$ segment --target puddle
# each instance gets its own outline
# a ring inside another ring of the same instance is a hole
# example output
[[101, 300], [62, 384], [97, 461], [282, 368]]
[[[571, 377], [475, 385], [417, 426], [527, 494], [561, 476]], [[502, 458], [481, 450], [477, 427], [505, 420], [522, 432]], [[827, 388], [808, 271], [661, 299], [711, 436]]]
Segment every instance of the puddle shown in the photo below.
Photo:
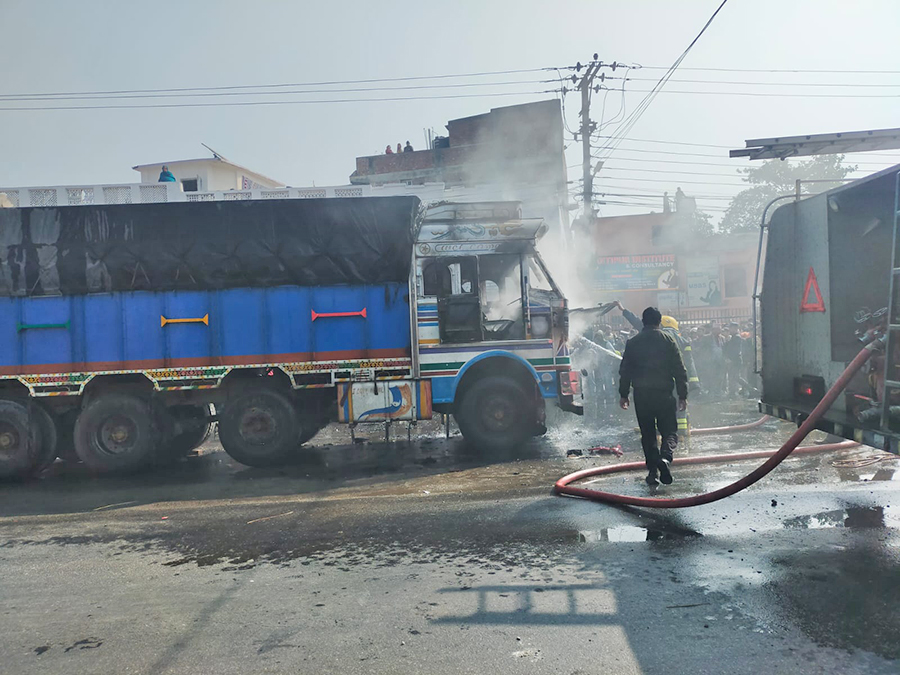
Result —
[[612, 543], [671, 540], [680, 540], [690, 536], [701, 536], [697, 533], [668, 531], [638, 526], [621, 526], [617, 527], [586, 531], [578, 531], [578, 543], [591, 543], [608, 542]]
[[815, 514], [791, 518], [783, 521], [784, 527], [791, 529], [809, 529], [842, 528], [864, 529], [894, 527], [900, 527], [900, 518], [885, 512], [885, 507], [855, 507], [826, 511]]

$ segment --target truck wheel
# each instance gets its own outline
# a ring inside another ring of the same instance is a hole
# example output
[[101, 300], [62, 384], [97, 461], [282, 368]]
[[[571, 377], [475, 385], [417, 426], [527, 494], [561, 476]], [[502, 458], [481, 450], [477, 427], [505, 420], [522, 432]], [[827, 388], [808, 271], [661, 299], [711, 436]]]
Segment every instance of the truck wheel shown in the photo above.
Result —
[[129, 395], [107, 394], [101, 396], [85, 408], [77, 418], [74, 433], [74, 441], [77, 454], [88, 467], [99, 472], [130, 472], [145, 466], [153, 458], [157, 440], [149, 405], [140, 399]]
[[0, 400], [0, 478], [22, 477], [28, 475], [32, 470], [38, 457], [41, 445], [40, 427], [35, 420], [30, 419], [27, 407], [14, 401]]
[[456, 419], [464, 438], [477, 449], [500, 452], [509, 450], [524, 442], [531, 434], [534, 425], [531, 400], [526, 391], [513, 379], [503, 376], [489, 376], [475, 382], [464, 393], [457, 410]]
[[38, 474], [53, 464], [57, 456], [58, 437], [56, 423], [52, 416], [41, 405], [33, 404], [31, 410], [34, 420], [40, 430], [41, 441], [39, 453], [32, 471], [33, 474]]
[[286, 397], [275, 391], [264, 389], [252, 389], [239, 394], [225, 405], [219, 424], [219, 437], [225, 451], [238, 462], [251, 466], [264, 467], [282, 463], [297, 447], [301, 429], [294, 407]]
[[198, 425], [183, 432], [163, 444], [159, 451], [161, 455], [170, 459], [176, 459], [184, 456], [204, 443], [210, 435], [213, 423], [201, 421], [216, 413], [212, 405], [179, 405], [168, 409], [168, 413], [177, 420], [198, 419]]

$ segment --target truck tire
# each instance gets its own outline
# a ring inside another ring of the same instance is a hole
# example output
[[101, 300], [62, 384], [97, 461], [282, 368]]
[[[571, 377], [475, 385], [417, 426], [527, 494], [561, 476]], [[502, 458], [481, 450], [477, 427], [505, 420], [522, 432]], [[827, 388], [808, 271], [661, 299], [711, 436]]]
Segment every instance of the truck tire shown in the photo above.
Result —
[[[202, 422], [167, 441], [161, 446], [159, 455], [167, 459], [175, 459], [185, 456], [201, 445], [208, 439], [212, 429], [213, 422]], [[199, 421], [207, 418], [215, 414], [215, 409], [209, 404], [203, 405], [181, 405], [170, 408], [167, 413], [180, 420], [195, 418]]]
[[225, 404], [219, 423], [219, 438], [225, 450], [233, 459], [248, 466], [265, 467], [282, 463], [297, 449], [301, 430], [297, 414], [291, 402], [283, 395], [273, 390], [258, 388], [239, 393]]
[[58, 438], [56, 422], [50, 414], [40, 405], [34, 404], [30, 408], [34, 421], [40, 430], [41, 441], [32, 474], [37, 475], [54, 463], [57, 457]]
[[40, 452], [41, 442], [40, 427], [36, 419], [30, 417], [25, 405], [10, 400], [0, 400], [0, 478], [14, 478], [27, 476], [34, 468]]
[[531, 400], [524, 388], [512, 378], [501, 376], [488, 376], [474, 382], [463, 394], [457, 409], [456, 417], [460, 430], [467, 442], [480, 451], [503, 452], [522, 444], [530, 436], [534, 425]]
[[141, 399], [129, 395], [105, 394], [90, 403], [77, 418], [74, 433], [74, 443], [77, 454], [90, 469], [104, 473], [119, 472], [124, 473], [134, 471], [147, 465], [153, 458], [158, 440], [149, 405]]

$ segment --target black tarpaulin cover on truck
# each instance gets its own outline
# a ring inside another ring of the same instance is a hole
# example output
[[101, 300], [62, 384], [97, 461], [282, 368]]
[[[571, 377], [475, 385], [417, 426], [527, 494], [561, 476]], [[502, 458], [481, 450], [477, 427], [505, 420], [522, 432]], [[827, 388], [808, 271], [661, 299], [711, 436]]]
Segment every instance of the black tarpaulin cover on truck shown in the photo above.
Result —
[[73, 295], [97, 292], [144, 290], [198, 290], [285, 285], [331, 285], [400, 282], [408, 280], [419, 200], [413, 197], [380, 197], [372, 198], [260, 200], [0, 209], [0, 296], [25, 295]]

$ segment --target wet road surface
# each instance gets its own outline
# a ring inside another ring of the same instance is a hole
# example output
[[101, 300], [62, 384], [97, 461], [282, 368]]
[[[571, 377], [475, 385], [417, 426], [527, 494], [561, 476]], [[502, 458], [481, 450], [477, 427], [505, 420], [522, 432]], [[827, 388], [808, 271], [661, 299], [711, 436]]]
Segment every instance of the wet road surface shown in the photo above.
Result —
[[[899, 673], [900, 660], [900, 461], [867, 448], [788, 460], [763, 482], [724, 502], [687, 510], [658, 512], [604, 506], [550, 495], [550, 485], [564, 473], [597, 464], [638, 459], [639, 448], [632, 415], [608, 409], [592, 424], [569, 420], [514, 456], [484, 457], [426, 425], [412, 443], [370, 443], [351, 444], [345, 429], [330, 428], [290, 466], [271, 470], [249, 469], [231, 461], [212, 441], [198, 456], [135, 478], [96, 477], [60, 463], [32, 484], [0, 484], [0, 672], [7, 673], [693, 673]], [[729, 437], [694, 437], [692, 455], [778, 447], [793, 427], [773, 421], [760, 429]], [[674, 485], [657, 494], [679, 496], [720, 487], [751, 470], [754, 462], [680, 468]], [[694, 408], [697, 427], [755, 420], [750, 403]], [[648, 495], [640, 474], [620, 474], [596, 481], [601, 489]], [[569, 449], [622, 443], [626, 457], [565, 457]]]

